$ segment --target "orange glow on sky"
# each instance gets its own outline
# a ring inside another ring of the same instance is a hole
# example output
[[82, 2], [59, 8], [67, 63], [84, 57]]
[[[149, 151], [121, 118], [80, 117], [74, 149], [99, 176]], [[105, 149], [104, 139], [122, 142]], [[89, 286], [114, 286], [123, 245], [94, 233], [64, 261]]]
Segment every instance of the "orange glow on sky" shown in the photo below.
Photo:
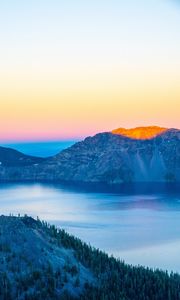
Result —
[[144, 90], [135, 88], [131, 86], [131, 90], [112, 88], [96, 89], [92, 87], [84, 91], [81, 90], [63, 91], [57, 89], [50, 91], [44, 89], [40, 89], [35, 92], [26, 89], [20, 91], [13, 89], [4, 93], [4, 100], [1, 104], [0, 115], [0, 140], [31, 140], [66, 139], [79, 138], [99, 132], [104, 131], [110, 131], [114, 128], [124, 127], [128, 128], [130, 127], [156, 125], [164, 127], [179, 127], [179, 105], [180, 94], [178, 89], [169, 88], [167, 85], [161, 90], [154, 89], [146, 87]]
[[170, 128], [180, 128], [180, 38], [179, 31], [180, 25], [179, 6], [172, 1], [151, 0], [151, 2], [139, 0], [119, 1], [114, 0], [107, 2], [103, 0], [86, 2], [80, 0], [72, 1], [70, 6], [67, 1], [57, 1], [47, 2], [33, 0], [22, 5], [11, 0], [11, 5], [3, 1], [0, 13], [0, 25], [3, 30], [1, 37], [0, 59], [0, 141], [77, 139], [103, 131], [109, 131], [120, 127], [129, 128], [154, 125]]

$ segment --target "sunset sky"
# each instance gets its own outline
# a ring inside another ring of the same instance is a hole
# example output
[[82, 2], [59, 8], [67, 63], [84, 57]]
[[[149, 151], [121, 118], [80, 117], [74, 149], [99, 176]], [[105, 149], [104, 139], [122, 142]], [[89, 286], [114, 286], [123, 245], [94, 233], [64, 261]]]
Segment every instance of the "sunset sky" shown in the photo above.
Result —
[[76, 139], [102, 131], [108, 131], [118, 127], [132, 127], [146, 125], [155, 125], [180, 128], [180, 0], [153, 0], [149, 1], [139, 0], [110, 0], [93, 0], [89, 1], [75, 0], [33, 0], [29, 1], [19, 0], [0, 1], [0, 141]]

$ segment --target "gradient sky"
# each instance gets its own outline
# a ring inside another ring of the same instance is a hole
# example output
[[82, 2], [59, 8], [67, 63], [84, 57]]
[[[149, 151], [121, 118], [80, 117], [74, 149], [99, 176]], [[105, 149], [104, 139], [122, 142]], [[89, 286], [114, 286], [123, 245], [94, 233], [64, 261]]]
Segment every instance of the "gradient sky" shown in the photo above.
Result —
[[0, 2], [0, 141], [37, 140], [80, 138], [101, 131], [106, 131], [119, 127], [132, 127], [142, 125], [157, 125], [180, 128], [180, 0], [153, 0], [149, 1], [135, 0], [93, 0], [89, 1], [77, 0], [53, 0], [49, 1], [43, 0], [7, 0]]

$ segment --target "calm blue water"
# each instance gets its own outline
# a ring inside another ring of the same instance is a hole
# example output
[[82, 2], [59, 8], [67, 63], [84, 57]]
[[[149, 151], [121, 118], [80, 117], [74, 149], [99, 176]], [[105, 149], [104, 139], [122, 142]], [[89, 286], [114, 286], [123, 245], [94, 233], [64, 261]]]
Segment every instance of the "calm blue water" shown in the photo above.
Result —
[[180, 196], [179, 187], [168, 186], [162, 187], [157, 192], [152, 185], [147, 189], [123, 187], [121, 191], [112, 192], [107, 190], [103, 193], [98, 191], [94, 192], [90, 189], [88, 190], [80, 188], [76, 190], [56, 185], [28, 184], [0, 185], [0, 200], [1, 214], [18, 213], [31, 215], [48, 221], [64, 228], [69, 232], [81, 238], [92, 245], [99, 248], [124, 260], [128, 263], [136, 265], [139, 264], [152, 267], [156, 267], [180, 272]]
[[56, 141], [52, 142], [46, 141], [48, 142], [35, 142], [17, 143], [1, 144], [1, 146], [8, 147], [15, 149], [25, 154], [34, 156], [45, 157], [51, 156], [56, 154], [64, 149], [68, 148], [69, 147], [75, 143], [77, 141]]

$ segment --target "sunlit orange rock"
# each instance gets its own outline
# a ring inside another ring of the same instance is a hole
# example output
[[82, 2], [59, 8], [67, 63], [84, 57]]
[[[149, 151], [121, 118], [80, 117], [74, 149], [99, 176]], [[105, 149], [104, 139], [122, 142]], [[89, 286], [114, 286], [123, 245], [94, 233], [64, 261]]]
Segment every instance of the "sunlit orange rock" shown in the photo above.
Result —
[[165, 128], [156, 126], [150, 126], [146, 127], [138, 127], [130, 129], [120, 128], [113, 130], [112, 133], [115, 134], [121, 135], [134, 139], [143, 139], [141, 140], [151, 139], [167, 131], [169, 129]]

